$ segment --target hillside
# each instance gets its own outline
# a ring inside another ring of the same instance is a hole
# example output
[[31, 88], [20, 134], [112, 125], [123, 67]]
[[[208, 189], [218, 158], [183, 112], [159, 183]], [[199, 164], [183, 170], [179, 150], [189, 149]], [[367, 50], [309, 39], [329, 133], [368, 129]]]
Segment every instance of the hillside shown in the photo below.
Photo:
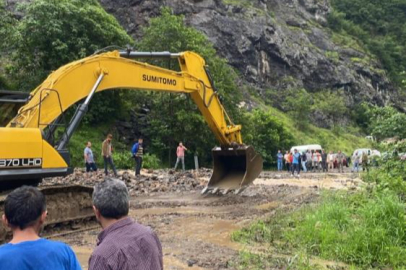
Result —
[[[364, 39], [359, 39], [343, 24], [344, 20], [337, 6], [328, 1], [305, 0], [299, 1], [272, 1], [218, 0], [116, 1], [100, 0], [101, 8], [97, 1], [87, 0], [82, 3], [73, 0], [62, 3], [72, 3], [91, 17], [103, 14], [101, 18], [108, 18], [105, 25], [97, 28], [98, 34], [85, 32], [93, 27], [83, 27], [81, 22], [60, 16], [64, 28], [75, 27], [74, 36], [67, 33], [60, 39], [61, 45], [55, 46], [51, 36], [59, 34], [58, 24], [49, 24], [54, 32], [49, 32], [46, 25], [41, 30], [44, 34], [33, 33], [40, 44], [26, 43], [30, 34], [30, 23], [35, 22], [32, 18], [24, 22], [26, 9], [17, 9], [18, 4], [31, 1], [7, 0], [6, 9], [12, 11], [16, 20], [22, 22], [24, 32], [18, 37], [32, 48], [22, 46], [12, 54], [18, 61], [8, 59], [7, 66], [0, 69], [11, 75], [13, 71], [21, 72], [21, 67], [28, 63], [33, 74], [21, 87], [26, 90], [33, 89], [33, 82], [42, 80], [46, 73], [65, 63], [92, 53], [95, 48], [101, 48], [114, 43], [125, 47], [133, 37], [135, 49], [144, 50], [165, 50], [167, 45], [173, 51], [191, 49], [203, 54], [209, 64], [217, 68], [215, 75], [225, 96], [226, 106], [237, 122], [248, 123], [241, 115], [259, 108], [270, 113], [280, 120], [295, 144], [320, 143], [328, 149], [341, 149], [349, 153], [354, 148], [370, 144], [362, 138], [371, 130], [365, 127], [366, 117], [360, 104], [364, 102], [381, 106], [390, 105], [402, 108], [402, 95], [399, 86], [385, 69], [387, 65], [370, 47]], [[146, 94], [104, 93], [95, 100], [85, 124], [101, 131], [100, 139], [109, 131], [119, 135], [124, 150], [138, 136], [145, 135], [153, 153], [170, 164], [170, 154], [179, 138], [190, 142], [200, 153], [214, 143], [208, 136], [207, 127], [203, 129], [201, 117], [188, 113], [196, 107], [189, 102], [185, 104], [183, 97], [177, 98]], [[151, 19], [160, 17], [163, 5], [169, 7], [172, 13], [187, 26], [179, 32], [193, 30], [192, 39], [184, 33], [159, 32], [165, 41], [144, 42], [148, 33], [144, 30], [151, 26]], [[292, 115], [296, 105], [286, 99], [300, 98], [301, 91], [307, 95], [308, 107], [303, 115], [310, 124], [306, 127], [297, 127], [301, 120]], [[193, 121], [186, 133], [176, 124], [180, 119]], [[334, 113], [334, 103], [328, 103], [329, 94], [345, 108]], [[249, 143], [258, 144], [253, 138], [254, 131], [248, 130]], [[335, 27], [331, 20], [339, 16], [340, 27]], [[12, 66], [19, 61], [18, 55], [25, 57], [18, 68]], [[45, 8], [52, 8], [53, 3], [43, 0]], [[179, 47], [174, 41], [178, 36], [183, 39]], [[275, 147], [286, 148], [286, 144], [275, 142]], [[222, 57], [234, 71], [223, 66]], [[162, 129], [171, 126], [171, 135]], [[178, 107], [180, 112], [173, 112], [172, 107]], [[198, 139], [193, 135], [203, 130]], [[86, 6], [97, 6], [97, 12], [90, 8]], [[221, 63], [221, 70], [212, 63]], [[207, 155], [203, 159], [208, 162], [211, 156]], [[212, 62], [213, 55], [220, 62]], [[132, 104], [131, 99], [137, 100], [136, 105]], [[87, 48], [80, 48], [81, 41]], [[88, 35], [81, 38], [82, 31]], [[45, 57], [40, 61], [36, 61], [38, 57]], [[104, 35], [105, 40], [96, 38]], [[108, 35], [112, 28], [114, 35]], [[114, 15], [118, 22], [108, 14]], [[199, 39], [198, 46], [193, 44]], [[323, 106], [331, 109], [319, 109]]]
[[333, 11], [330, 1], [304, 0], [260, 0], [194, 0], [124, 1], [100, 0], [103, 7], [117, 18], [120, 23], [133, 37], [138, 38], [142, 35], [142, 28], [148, 24], [149, 18], [158, 16], [160, 6], [170, 6], [176, 14], [185, 14], [186, 23], [204, 33], [214, 45], [220, 56], [224, 57], [243, 76], [244, 80], [256, 88], [263, 98], [268, 99], [266, 89], [278, 90], [282, 94], [287, 89], [304, 88], [311, 93], [327, 89], [344, 90], [347, 105], [352, 108], [362, 100], [383, 106], [397, 100], [397, 92], [378, 60], [355, 38], [334, 32], [328, 27], [328, 16]]

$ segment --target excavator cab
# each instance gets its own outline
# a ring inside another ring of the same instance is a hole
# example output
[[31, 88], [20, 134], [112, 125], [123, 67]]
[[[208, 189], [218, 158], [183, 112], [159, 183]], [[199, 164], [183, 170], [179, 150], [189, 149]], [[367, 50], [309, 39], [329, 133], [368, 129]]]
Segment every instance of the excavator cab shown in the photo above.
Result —
[[6, 126], [9, 121], [15, 116], [19, 108], [25, 104], [28, 101], [29, 93], [14, 91], [0, 90], [0, 126]]
[[261, 155], [255, 152], [254, 148], [251, 146], [246, 146], [244, 145], [236, 148], [223, 148], [217, 147], [212, 149], [213, 165], [213, 173], [207, 186], [203, 189], [202, 194], [205, 194], [211, 192], [214, 194], [220, 191], [224, 194], [228, 193], [228, 191], [233, 190], [237, 194], [243, 190], [255, 180], [263, 170], [263, 161]]

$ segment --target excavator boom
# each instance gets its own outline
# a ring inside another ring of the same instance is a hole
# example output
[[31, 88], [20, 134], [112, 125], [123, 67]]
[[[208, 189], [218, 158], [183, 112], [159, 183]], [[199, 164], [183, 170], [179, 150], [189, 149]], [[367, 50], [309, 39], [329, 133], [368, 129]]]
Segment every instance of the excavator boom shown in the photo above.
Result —
[[[214, 169], [213, 175], [205, 191], [222, 189], [227, 190], [233, 189], [238, 191], [250, 184], [259, 174], [262, 170], [262, 159], [251, 147], [243, 145], [240, 125], [235, 125], [228, 116], [220, 101], [212, 81], [205, 67], [205, 60], [193, 52], [172, 53], [166, 52], [155, 53], [141, 52], [113, 51], [88, 57], [63, 66], [49, 75], [47, 79], [30, 94], [29, 100], [19, 111], [17, 115], [11, 120], [6, 128], [0, 128], [0, 189], [2, 180], [17, 179], [22, 175], [18, 172], [32, 173], [32, 177], [36, 179], [43, 177], [40, 172], [48, 172], [47, 176], [57, 175], [69, 173], [69, 155], [66, 149], [68, 142], [87, 110], [87, 106], [95, 93], [107, 90], [119, 89], [147, 90], [189, 94], [204, 117], [209, 127], [220, 144], [220, 148], [213, 149]], [[79, 101], [85, 99], [79, 107], [61, 140], [54, 145], [43, 138], [42, 134], [54, 131], [55, 124], [67, 109]], [[178, 60], [180, 71], [169, 70], [143, 62], [137, 60], [147, 58], [172, 58]], [[27, 135], [17, 135], [30, 130], [36, 136], [31, 143], [36, 146], [33, 148], [21, 146], [26, 144]], [[30, 165], [33, 159], [37, 162], [35, 166]]]

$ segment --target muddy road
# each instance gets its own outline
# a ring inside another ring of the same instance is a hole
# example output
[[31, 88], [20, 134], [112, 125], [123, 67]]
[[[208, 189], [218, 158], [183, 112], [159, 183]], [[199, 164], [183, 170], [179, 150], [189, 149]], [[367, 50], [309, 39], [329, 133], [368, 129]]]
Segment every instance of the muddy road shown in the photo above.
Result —
[[[195, 190], [160, 192], [133, 195], [131, 203], [130, 216], [145, 225], [151, 226], [157, 233], [162, 243], [163, 248], [165, 269], [233, 269], [240, 250], [244, 249], [244, 246], [231, 240], [232, 232], [248, 225], [255, 220], [274, 216], [277, 211], [289, 211], [318, 199], [321, 189], [357, 189], [362, 183], [355, 174], [348, 173], [344, 174], [303, 174], [301, 179], [292, 178], [286, 174], [280, 174], [273, 172], [264, 172], [256, 182], [240, 194], [212, 195], [200, 196], [200, 187]], [[83, 267], [87, 268], [88, 259], [96, 242], [96, 237], [101, 229], [97, 228], [83, 232], [74, 233], [56, 238], [67, 243], [72, 246], [79, 258]], [[197, 177], [199, 183], [206, 181], [207, 175]]]

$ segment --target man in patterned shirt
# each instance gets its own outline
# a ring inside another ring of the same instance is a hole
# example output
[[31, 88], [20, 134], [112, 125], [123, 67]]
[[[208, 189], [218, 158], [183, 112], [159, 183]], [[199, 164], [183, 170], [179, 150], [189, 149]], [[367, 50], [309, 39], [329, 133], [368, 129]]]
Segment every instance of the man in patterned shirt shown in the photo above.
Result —
[[156, 235], [151, 228], [139, 224], [128, 216], [129, 210], [129, 197], [127, 188], [122, 181], [113, 179], [107, 179], [95, 186], [93, 194], [93, 208], [97, 219], [104, 230], [98, 236], [97, 245], [89, 260], [89, 270], [163, 270], [163, 259], [161, 243]]

